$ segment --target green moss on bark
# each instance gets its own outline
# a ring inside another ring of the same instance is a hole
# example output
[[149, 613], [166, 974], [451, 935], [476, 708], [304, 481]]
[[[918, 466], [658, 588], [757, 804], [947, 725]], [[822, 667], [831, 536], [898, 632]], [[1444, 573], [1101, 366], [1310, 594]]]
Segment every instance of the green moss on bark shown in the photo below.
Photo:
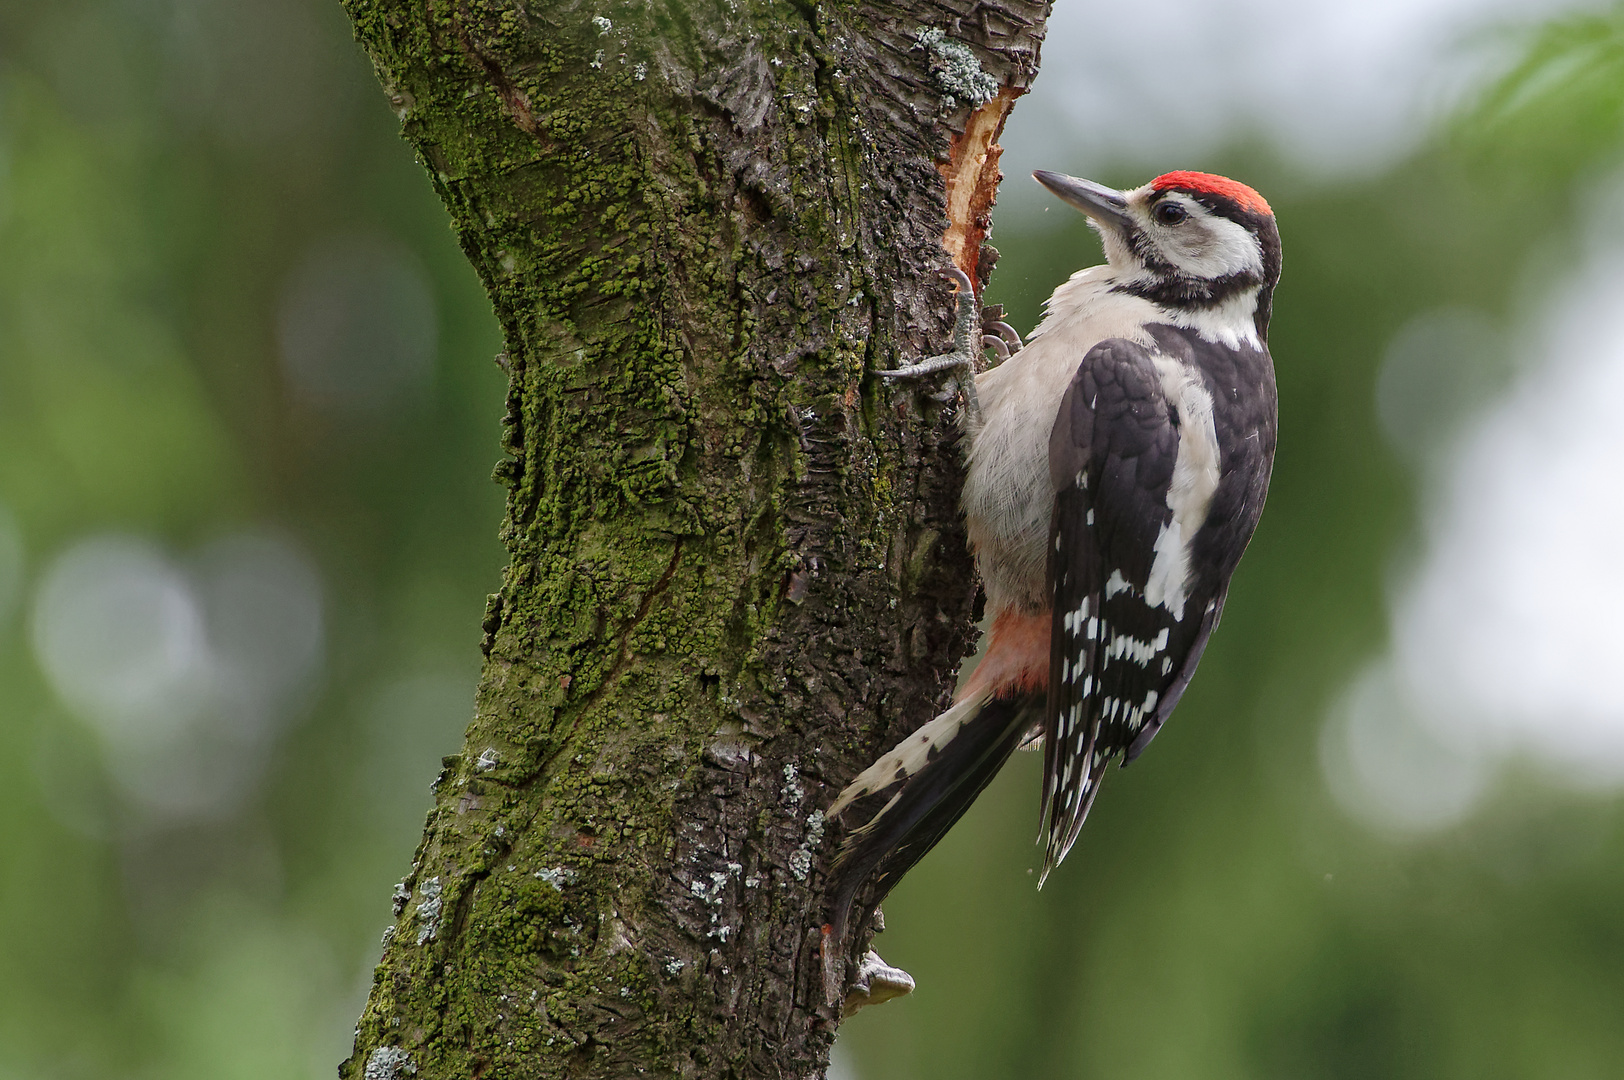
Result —
[[[357, 30], [494, 303], [512, 376], [503, 437], [510, 569], [486, 613], [486, 667], [463, 751], [448, 762], [344, 1076], [361, 1077], [381, 1047], [402, 1050], [419, 1077], [820, 1075], [838, 1018], [822, 1001], [816, 946], [827, 844], [820, 807], [879, 746], [930, 716], [968, 639], [972, 589], [955, 504], [958, 477], [951, 420], [927, 397], [884, 389], [870, 374], [942, 341], [950, 300], [928, 275], [944, 263], [941, 180], [934, 163], [962, 116], [946, 112], [905, 4], [670, 3], [551, 7], [494, 0], [345, 0]], [[1013, 4], [962, 29], [1003, 84], [1022, 86], [1033, 76], [1044, 4]]]

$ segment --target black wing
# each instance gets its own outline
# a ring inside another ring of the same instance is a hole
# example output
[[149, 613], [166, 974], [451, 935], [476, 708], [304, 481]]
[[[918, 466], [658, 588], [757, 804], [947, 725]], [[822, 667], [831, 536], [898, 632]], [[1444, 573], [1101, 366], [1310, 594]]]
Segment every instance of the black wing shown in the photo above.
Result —
[[[1229, 350], [1170, 330], [1149, 347], [1116, 338], [1101, 343], [1088, 352], [1061, 404], [1050, 442], [1051, 475], [1057, 494], [1051, 521], [1049, 573], [1053, 602], [1050, 685], [1045, 720], [1044, 816], [1047, 834], [1045, 875], [1067, 855], [1112, 760], [1137, 756], [1161, 726], [1183, 693], [1221, 611], [1227, 582], [1258, 518], [1275, 441], [1273, 369], [1262, 350]], [[1176, 517], [1168, 499], [1184, 440], [1188, 455], [1205, 446], [1215, 453], [1217, 469], [1201, 524], [1188, 537], [1169, 530]], [[1211, 411], [1211, 421], [1181, 431], [1180, 412], [1163, 385], [1182, 379], [1194, 380]], [[1174, 580], [1158, 562], [1159, 549], [1182, 544], [1182, 580]], [[1263, 425], [1247, 426], [1253, 412], [1268, 421]], [[1245, 392], [1230, 377], [1239, 373]]]

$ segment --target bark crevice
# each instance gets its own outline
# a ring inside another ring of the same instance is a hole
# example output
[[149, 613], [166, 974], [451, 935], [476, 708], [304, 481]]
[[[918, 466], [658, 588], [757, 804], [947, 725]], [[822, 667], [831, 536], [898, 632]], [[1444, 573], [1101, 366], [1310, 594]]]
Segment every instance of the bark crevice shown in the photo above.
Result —
[[[485, 613], [485, 670], [463, 752], [449, 757], [344, 1076], [360, 1077], [378, 1053], [430, 1076], [821, 1076], [839, 1016], [824, 1003], [818, 951], [822, 880], [838, 836], [821, 812], [847, 778], [935, 711], [970, 640], [974, 588], [956, 503], [960, 477], [953, 412], [921, 388], [884, 386], [871, 372], [938, 351], [950, 329], [953, 299], [934, 274], [949, 262], [944, 164], [956, 177], [951, 211], [973, 270], [997, 176], [997, 130], [1034, 75], [1046, 4], [999, 0], [952, 12], [938, 3], [619, 3], [538, 8], [515, 0], [462, 0], [453, 8], [390, 0], [345, 0], [357, 30], [495, 306], [511, 381], [503, 438], [510, 568]], [[947, 91], [940, 57], [918, 42], [928, 26], [957, 42], [955, 79], [984, 75], [996, 90], [980, 108]]]

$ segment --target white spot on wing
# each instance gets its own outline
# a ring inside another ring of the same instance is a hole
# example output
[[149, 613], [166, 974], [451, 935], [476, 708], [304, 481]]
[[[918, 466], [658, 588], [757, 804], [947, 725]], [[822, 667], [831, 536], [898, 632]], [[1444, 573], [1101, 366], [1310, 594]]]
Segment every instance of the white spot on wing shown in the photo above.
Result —
[[1113, 634], [1106, 648], [1105, 654], [1107, 659], [1127, 659], [1142, 667], [1148, 667], [1154, 659], [1166, 646], [1169, 632], [1164, 628], [1153, 641], [1148, 642], [1126, 634]]

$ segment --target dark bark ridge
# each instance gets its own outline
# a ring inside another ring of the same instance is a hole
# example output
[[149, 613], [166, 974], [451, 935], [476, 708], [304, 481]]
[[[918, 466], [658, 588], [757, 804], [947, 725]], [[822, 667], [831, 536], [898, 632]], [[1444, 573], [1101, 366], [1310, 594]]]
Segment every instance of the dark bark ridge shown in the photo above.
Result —
[[528, 4], [513, 0], [345, 0], [357, 31], [491, 298], [505, 335], [510, 388], [504, 432], [509, 570], [487, 609], [484, 673], [462, 754], [447, 758], [420, 849], [404, 882], [345, 1077], [821, 1076], [839, 1015], [823, 1002], [818, 946], [822, 877], [834, 846], [820, 809], [871, 756], [933, 714], [970, 637], [974, 588], [956, 505], [960, 477], [950, 411], [916, 390], [886, 390], [871, 371], [937, 350], [950, 324], [952, 298], [931, 272], [946, 265], [943, 179], [977, 188], [953, 251], [974, 270], [996, 173], [996, 136], [1009, 105], [1033, 78], [1047, 3], [801, 3], [725, 0]]

